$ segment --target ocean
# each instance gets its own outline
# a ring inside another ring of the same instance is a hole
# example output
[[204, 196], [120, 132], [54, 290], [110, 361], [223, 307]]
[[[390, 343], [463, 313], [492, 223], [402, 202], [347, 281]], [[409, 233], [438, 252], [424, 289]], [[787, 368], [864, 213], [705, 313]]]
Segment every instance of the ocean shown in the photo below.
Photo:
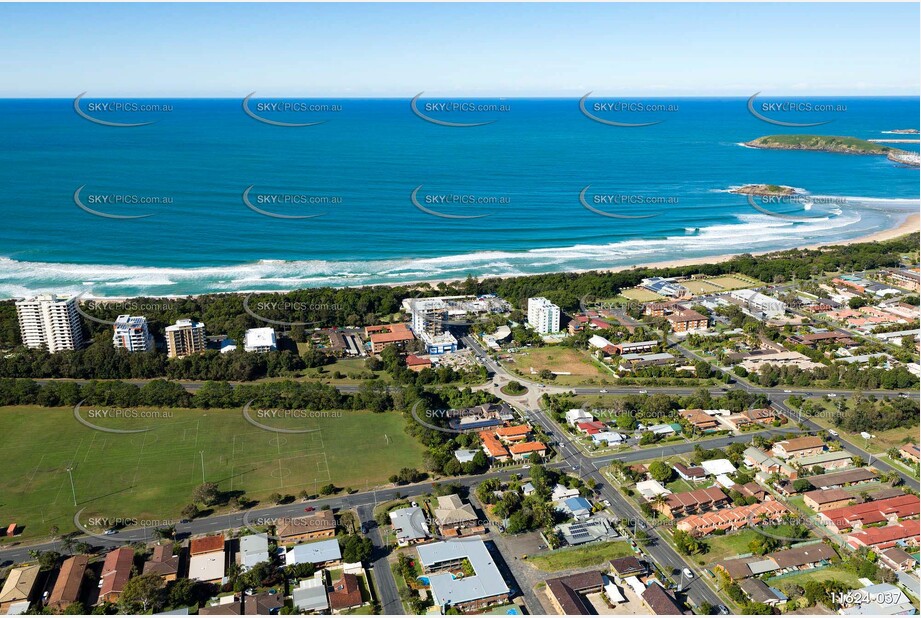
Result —
[[[8, 194], [0, 209], [0, 298], [20, 297], [42, 292], [83, 293], [96, 296], [172, 295], [394, 283], [493, 275], [510, 275], [616, 267], [660, 261], [769, 250], [849, 239], [893, 227], [919, 209], [919, 172], [881, 157], [751, 149], [741, 143], [772, 133], [812, 133], [874, 139], [918, 139], [892, 130], [918, 128], [919, 100], [911, 97], [811, 99], [831, 111], [787, 111], [757, 102], [764, 115], [787, 122], [830, 122], [810, 128], [779, 126], [757, 118], [747, 109], [747, 99], [588, 99], [586, 109], [598, 118], [647, 126], [614, 126], [587, 118], [576, 99], [439, 99], [422, 97], [413, 112], [409, 99], [324, 99], [283, 102], [254, 98], [247, 103], [253, 116], [276, 123], [321, 123], [295, 127], [266, 123], [246, 113], [240, 99], [81, 100], [77, 106], [87, 116], [107, 123], [152, 123], [131, 127], [102, 125], [75, 112], [73, 99], [0, 99], [0, 182]], [[810, 198], [756, 205], [728, 189], [750, 183], [783, 184], [803, 190]], [[445, 112], [437, 102], [465, 104]], [[917, 152], [918, 144], [888, 144]]]

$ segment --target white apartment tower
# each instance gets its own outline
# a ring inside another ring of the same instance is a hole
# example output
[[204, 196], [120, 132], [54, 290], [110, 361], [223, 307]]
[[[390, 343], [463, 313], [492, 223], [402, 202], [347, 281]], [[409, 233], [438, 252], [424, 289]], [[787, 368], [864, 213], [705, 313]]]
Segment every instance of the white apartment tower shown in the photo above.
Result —
[[534, 330], [540, 333], [554, 333], [560, 331], [560, 308], [544, 297], [528, 298], [528, 323]]
[[205, 335], [205, 324], [189, 319], [180, 319], [173, 325], [166, 327], [165, 332], [169, 358], [179, 358], [204, 351], [206, 346]]
[[113, 326], [113, 347], [118, 348], [123, 348], [131, 352], [142, 352], [154, 350], [153, 336], [149, 333], [146, 318], [141, 316], [119, 315]]
[[75, 297], [61, 298], [51, 294], [38, 296], [32, 299], [17, 301], [16, 306], [23, 344], [30, 348], [44, 348], [53, 353], [65, 350], [76, 350], [81, 348], [83, 344], [82, 327]]

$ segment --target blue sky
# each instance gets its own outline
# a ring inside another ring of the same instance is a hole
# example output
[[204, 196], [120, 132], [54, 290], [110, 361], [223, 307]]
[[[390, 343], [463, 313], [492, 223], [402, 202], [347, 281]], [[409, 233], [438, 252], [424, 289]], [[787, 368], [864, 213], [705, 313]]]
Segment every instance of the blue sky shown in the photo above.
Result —
[[429, 95], [580, 96], [591, 90], [601, 94], [698, 96], [715, 95], [842, 95], [919, 94], [919, 4], [913, 3], [714, 4], [0, 4], [0, 97], [72, 97], [87, 90], [90, 96], [239, 97], [256, 90], [260, 96], [369, 96], [410, 97], [423, 90]]

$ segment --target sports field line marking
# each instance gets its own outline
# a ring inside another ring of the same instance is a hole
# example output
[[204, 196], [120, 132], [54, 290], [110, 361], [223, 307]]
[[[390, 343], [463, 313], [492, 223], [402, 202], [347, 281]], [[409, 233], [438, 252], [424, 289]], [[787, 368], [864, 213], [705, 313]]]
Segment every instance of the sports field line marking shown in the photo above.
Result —
[[143, 457], [144, 449], [146, 445], [147, 436], [149, 432], [146, 432], [142, 435], [144, 436], [141, 448], [139, 452], [138, 460], [137, 464], [131, 483], [132, 488], [130, 490], [131, 493], [134, 493], [134, 488], [136, 484], [136, 480], [140, 470], [141, 464]]
[[44, 460], [45, 454], [42, 455], [39, 461], [33, 469], [31, 474], [28, 480], [26, 487], [27, 491], [30, 488], [36, 474], [43, 460]]

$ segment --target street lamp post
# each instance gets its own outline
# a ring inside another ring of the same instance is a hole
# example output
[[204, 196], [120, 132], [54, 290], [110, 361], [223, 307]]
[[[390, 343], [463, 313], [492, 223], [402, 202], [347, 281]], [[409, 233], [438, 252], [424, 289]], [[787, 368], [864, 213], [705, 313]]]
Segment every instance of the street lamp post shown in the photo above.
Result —
[[73, 500], [74, 506], [77, 506], [77, 503], [75, 491], [75, 486], [72, 471], [73, 473], [73, 466], [68, 466], [67, 469], [69, 476], [72, 489]]

